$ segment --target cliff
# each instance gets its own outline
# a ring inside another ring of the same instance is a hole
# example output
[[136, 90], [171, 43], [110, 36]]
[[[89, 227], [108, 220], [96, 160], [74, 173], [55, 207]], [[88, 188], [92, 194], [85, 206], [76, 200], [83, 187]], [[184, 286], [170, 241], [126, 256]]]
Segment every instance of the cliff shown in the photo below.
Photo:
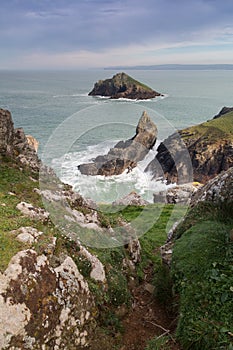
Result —
[[16, 160], [23, 164], [28, 166], [32, 171], [38, 172], [40, 165], [40, 161], [37, 155], [38, 141], [30, 135], [26, 136], [22, 128], [14, 128], [14, 126], [10, 112], [4, 109], [0, 109], [0, 157], [3, 156], [11, 157]]
[[157, 130], [156, 126], [152, 121], [146, 112], [144, 111], [138, 123], [136, 130], [136, 135], [131, 139], [125, 141], [121, 141], [114, 146], [114, 148], [110, 149], [107, 155], [99, 156], [94, 159], [93, 162], [79, 165], [78, 168], [82, 174], [89, 175], [106, 175], [104, 176], [118, 175], [122, 173], [127, 169], [130, 171], [132, 169], [136, 166], [138, 161], [142, 160], [154, 145], [156, 141], [157, 135]]
[[109, 97], [113, 99], [125, 98], [130, 99], [149, 99], [162, 95], [149, 87], [139, 82], [128, 75], [122, 72], [115, 75], [110, 79], [103, 80], [99, 80], [94, 86], [93, 90], [88, 94], [91, 96], [104, 96]]
[[[161, 348], [161, 333], [167, 332], [162, 341], [169, 347], [179, 349], [179, 341], [186, 348], [209, 349], [223, 346], [227, 348], [232, 344], [232, 243], [233, 239], [232, 232], [232, 167], [197, 191], [192, 201], [192, 208], [174, 233], [174, 253], [170, 271], [161, 264], [159, 248], [167, 238], [166, 228], [173, 213], [173, 205], [165, 206], [160, 216], [161, 205], [146, 205], [134, 192], [114, 205], [102, 209], [73, 191], [70, 186], [62, 183], [51, 170], [40, 163], [40, 182], [39, 170], [20, 160], [30, 160], [32, 152], [21, 131], [16, 139], [10, 112], [1, 110], [0, 142], [1, 146], [0, 165], [0, 348], [5, 350], [26, 349], [38, 350], [63, 349], [71, 350], [88, 348], [94, 350], [119, 348], [144, 350], [149, 338], [148, 349]], [[102, 249], [88, 248], [80, 241], [80, 237], [94, 243], [93, 237], [99, 239], [105, 233], [109, 240], [113, 238], [115, 226], [120, 226], [120, 234], [124, 236], [127, 230], [129, 235], [126, 245]], [[172, 306], [179, 304], [173, 316]], [[135, 238], [135, 230], [139, 232], [140, 240]], [[181, 208], [177, 205], [176, 221]], [[163, 254], [171, 256], [171, 248]], [[23, 153], [23, 159], [18, 152], [21, 148]], [[178, 328], [174, 335], [178, 316]], [[94, 229], [98, 235], [93, 236]]]
[[[159, 145], [156, 157], [147, 167], [144, 171], [150, 171], [155, 179], [162, 176], [170, 182], [184, 183], [192, 181], [192, 170], [193, 172], [193, 180], [198, 182], [205, 183], [223, 171], [233, 166], [233, 111], [221, 113], [218, 117], [204, 123], [181, 130], [176, 134], [171, 135]], [[178, 169], [180, 172], [180, 176], [178, 176]], [[192, 169], [189, 167], [190, 162]], [[160, 164], [161, 168], [157, 165]]]

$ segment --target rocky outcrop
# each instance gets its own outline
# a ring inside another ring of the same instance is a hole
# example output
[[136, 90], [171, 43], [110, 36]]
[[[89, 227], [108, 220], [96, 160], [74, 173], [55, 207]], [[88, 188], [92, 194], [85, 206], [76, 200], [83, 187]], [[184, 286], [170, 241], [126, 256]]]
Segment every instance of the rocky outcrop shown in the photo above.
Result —
[[164, 192], [166, 193], [162, 192], [154, 193], [154, 203], [163, 202], [170, 204], [190, 204], [191, 198], [194, 193], [198, 190], [199, 185], [194, 185], [190, 183], [191, 184], [184, 184], [176, 186], [169, 188]]
[[137, 206], [144, 206], [148, 204], [149, 204], [149, 202], [143, 199], [139, 194], [134, 191], [132, 191], [127, 195], [117, 200], [112, 203], [113, 206], [126, 206], [130, 205]]
[[160, 177], [164, 177], [170, 183], [179, 183], [177, 184], [192, 182], [192, 170], [193, 172], [193, 180], [198, 182], [205, 183], [210, 179], [213, 178], [221, 172], [233, 166], [233, 111], [222, 115], [205, 123], [182, 130], [178, 133], [170, 136], [158, 146], [158, 152], [154, 160], [149, 164], [145, 170], [151, 172], [154, 179]]
[[67, 256], [53, 268], [45, 255], [38, 255], [34, 250], [30, 249], [19, 252], [13, 257], [4, 273], [0, 273], [0, 348], [8, 350], [19, 349], [74, 349], [87, 347], [93, 303], [93, 299], [91, 295], [87, 284], [77, 268], [73, 260]]
[[99, 156], [94, 159], [93, 162], [79, 165], [78, 168], [82, 174], [89, 175], [103, 175], [105, 176], [118, 175], [122, 173], [127, 169], [130, 171], [137, 165], [137, 162], [141, 161], [155, 144], [157, 136], [157, 128], [148, 115], [144, 110], [136, 129], [136, 135], [131, 139], [125, 141], [121, 141], [114, 146], [114, 148], [110, 149], [107, 155]]
[[203, 201], [208, 201], [218, 203], [223, 202], [228, 203], [233, 201], [233, 166], [226, 171], [221, 173], [217, 176], [209, 181], [206, 185], [200, 188], [194, 195], [191, 202], [191, 206], [195, 206], [198, 202]]
[[0, 109], [0, 154], [12, 153], [12, 147], [14, 136], [14, 127], [10, 112], [6, 110], [2, 109]]
[[11, 114], [8, 110], [0, 109], [0, 155], [6, 155], [12, 157], [20, 162], [25, 165], [30, 167], [33, 171], [38, 171], [40, 166], [40, 162], [37, 155], [36, 150], [37, 152], [38, 143], [35, 139], [29, 136], [27, 138], [22, 128], [14, 129], [14, 125], [12, 119]]
[[161, 95], [161, 94], [153, 90], [147, 86], [135, 80], [127, 74], [122, 72], [115, 75], [110, 79], [103, 80], [99, 80], [94, 86], [93, 90], [88, 94], [91, 96], [104, 96], [109, 97], [115, 99], [123, 98], [132, 99], [150, 99]]
[[30, 147], [31, 146], [37, 153], [39, 145], [38, 139], [37, 141], [32, 135], [26, 135], [27, 140]]
[[49, 212], [46, 211], [42, 208], [37, 208], [32, 205], [32, 204], [24, 202], [21, 202], [17, 204], [16, 208], [24, 215], [32, 219], [42, 221], [47, 221], [49, 217]]
[[153, 179], [158, 179], [164, 178], [170, 183], [175, 183], [180, 184], [189, 183], [193, 181], [193, 175], [192, 164], [190, 158], [189, 152], [188, 152], [185, 144], [178, 133], [175, 133], [162, 142], [158, 147], [156, 156], [148, 165], [144, 171], [152, 174]]
[[213, 117], [215, 118], [212, 119], [216, 119], [220, 117], [225, 114], [230, 113], [228, 112], [233, 112], [233, 107], [223, 107], [217, 115]]

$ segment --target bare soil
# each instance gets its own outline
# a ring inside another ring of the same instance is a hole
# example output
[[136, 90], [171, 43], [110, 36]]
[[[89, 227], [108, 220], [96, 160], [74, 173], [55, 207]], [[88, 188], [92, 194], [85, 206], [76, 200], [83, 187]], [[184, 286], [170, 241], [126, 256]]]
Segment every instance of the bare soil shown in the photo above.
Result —
[[153, 291], [147, 291], [151, 289], [152, 285], [150, 284], [152, 275], [152, 269], [149, 267], [145, 273], [145, 279], [139, 286], [135, 287], [132, 291], [134, 302], [131, 311], [126, 316], [123, 321], [124, 328], [123, 345], [120, 350], [144, 350], [148, 341], [155, 337], [162, 337], [169, 334], [169, 349], [174, 350], [181, 350], [181, 348], [172, 335], [176, 328], [176, 316], [173, 312], [168, 312], [167, 308], [158, 301], [153, 294]]

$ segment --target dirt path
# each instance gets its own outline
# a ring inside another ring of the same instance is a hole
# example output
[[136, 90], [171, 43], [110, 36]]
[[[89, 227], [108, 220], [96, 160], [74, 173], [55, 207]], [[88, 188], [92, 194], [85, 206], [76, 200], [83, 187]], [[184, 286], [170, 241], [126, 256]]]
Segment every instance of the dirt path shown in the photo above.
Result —
[[146, 280], [132, 291], [134, 299], [133, 308], [123, 321], [125, 331], [124, 333], [122, 350], [144, 350], [148, 340], [166, 333], [171, 335], [169, 345], [171, 350], [180, 350], [180, 348], [172, 336], [176, 326], [175, 316], [168, 313], [164, 306], [160, 304], [153, 295], [151, 280], [151, 268], [145, 271]]

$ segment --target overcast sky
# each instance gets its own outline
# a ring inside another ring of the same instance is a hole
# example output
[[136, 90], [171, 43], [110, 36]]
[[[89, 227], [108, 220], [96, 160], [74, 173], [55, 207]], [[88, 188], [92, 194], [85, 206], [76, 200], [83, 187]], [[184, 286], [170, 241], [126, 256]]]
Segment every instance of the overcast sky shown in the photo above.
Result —
[[114, 65], [136, 65], [182, 63], [196, 64], [201, 63], [233, 63], [233, 0], [1, 0], [0, 41], [0, 69], [35, 68], [73, 68], [104, 67]]

